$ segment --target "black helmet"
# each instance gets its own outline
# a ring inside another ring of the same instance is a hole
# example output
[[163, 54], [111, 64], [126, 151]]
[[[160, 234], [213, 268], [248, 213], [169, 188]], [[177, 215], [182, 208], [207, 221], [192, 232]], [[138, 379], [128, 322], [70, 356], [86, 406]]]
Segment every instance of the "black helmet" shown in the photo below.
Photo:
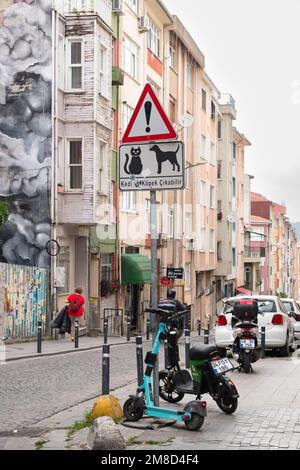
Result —
[[168, 289], [167, 292], [167, 298], [170, 299], [175, 299], [176, 297], [176, 291], [172, 289]]

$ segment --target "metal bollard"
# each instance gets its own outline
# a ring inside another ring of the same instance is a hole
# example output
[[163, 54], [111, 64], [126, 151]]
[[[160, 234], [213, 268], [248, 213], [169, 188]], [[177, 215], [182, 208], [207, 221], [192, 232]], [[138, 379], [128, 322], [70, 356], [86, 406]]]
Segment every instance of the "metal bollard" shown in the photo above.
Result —
[[144, 375], [143, 368], [143, 353], [142, 338], [141, 336], [137, 336], [136, 339], [136, 350], [137, 368], [137, 372], [138, 384], [139, 386], [143, 384], [143, 373]]
[[130, 341], [131, 333], [131, 323], [130, 319], [128, 320], [127, 321], [127, 339], [128, 343]]
[[164, 342], [164, 359], [165, 369], [167, 369], [169, 364], [169, 357], [168, 353], [169, 354], [168, 342], [166, 339]]
[[148, 342], [150, 338], [150, 321], [151, 320], [147, 319], [146, 324], [146, 338]]
[[75, 328], [74, 326], [75, 331], [74, 346], [76, 349], [79, 348], [79, 322], [77, 319], [75, 322]]
[[205, 330], [204, 331], [204, 344], [207, 345], [209, 344], [209, 330], [207, 329]]
[[38, 321], [37, 324], [37, 353], [42, 353], [42, 341], [43, 327], [43, 323], [42, 321]]
[[197, 324], [198, 336], [201, 336], [201, 321], [199, 320], [197, 320]]
[[261, 327], [261, 359], [265, 359], [265, 339], [266, 331], [266, 327]]
[[109, 345], [105, 345], [103, 346], [102, 365], [102, 395], [109, 395], [110, 387], [109, 383], [110, 381], [110, 369], [109, 371], [110, 365], [110, 347]]
[[190, 368], [190, 331], [187, 327], [185, 330], [185, 360], [186, 368]]
[[104, 322], [104, 344], [108, 344], [108, 321], [107, 318]]

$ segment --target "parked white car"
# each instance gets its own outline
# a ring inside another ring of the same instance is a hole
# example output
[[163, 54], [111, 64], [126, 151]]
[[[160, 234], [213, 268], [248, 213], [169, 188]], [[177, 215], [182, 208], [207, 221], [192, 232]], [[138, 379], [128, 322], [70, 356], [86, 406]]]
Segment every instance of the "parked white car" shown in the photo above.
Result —
[[[266, 349], [271, 350], [275, 349], [280, 351], [282, 356], [288, 356], [290, 347], [292, 348], [294, 341], [294, 334], [293, 323], [282, 304], [281, 300], [276, 296], [257, 295], [251, 296], [246, 295], [229, 298], [224, 305], [222, 312], [218, 317], [215, 332], [216, 345], [221, 348], [231, 349], [233, 344], [232, 313], [234, 302], [243, 298], [253, 298], [258, 301], [259, 310], [258, 321], [259, 331], [263, 325], [266, 329]], [[259, 334], [259, 345], [260, 343], [260, 332]]]
[[284, 307], [285, 307], [287, 314], [289, 314], [293, 323], [294, 333], [295, 339], [300, 340], [300, 309], [297, 303], [294, 299], [290, 298], [282, 298], [281, 300]]

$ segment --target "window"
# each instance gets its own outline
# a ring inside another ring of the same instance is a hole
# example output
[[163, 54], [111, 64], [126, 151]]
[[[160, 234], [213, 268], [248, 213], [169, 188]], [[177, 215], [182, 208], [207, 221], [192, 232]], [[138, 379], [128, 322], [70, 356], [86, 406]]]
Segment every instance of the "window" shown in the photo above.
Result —
[[218, 200], [217, 203], [217, 209], [218, 211], [222, 211], [222, 200]]
[[201, 205], [206, 205], [206, 183], [205, 181], [201, 181], [200, 184], [201, 190], [200, 201]]
[[222, 260], [222, 243], [223, 242], [219, 241], [217, 243], [217, 260], [220, 261]]
[[69, 283], [70, 261], [70, 248], [67, 246], [61, 246], [60, 249], [57, 260], [57, 267], [61, 268], [61, 273], [60, 277], [63, 282], [64, 285], [58, 288], [57, 289], [57, 294], [64, 294], [69, 292]]
[[125, 103], [123, 103], [122, 112], [123, 130], [125, 132], [129, 124], [131, 118], [133, 114], [134, 109], [129, 106]]
[[191, 239], [192, 237], [192, 214], [188, 212], [186, 212], [185, 215], [185, 238], [187, 239]]
[[68, 89], [73, 90], [83, 90], [83, 53], [82, 49], [83, 49], [81, 40], [75, 40], [73, 39], [68, 41]]
[[232, 179], [232, 197], [236, 197], [236, 179], [234, 176]]
[[211, 102], [211, 119], [214, 120], [215, 120], [216, 116], [216, 107], [214, 102], [212, 100]]
[[185, 289], [187, 290], [191, 288], [191, 282], [190, 273], [190, 269], [191, 267], [189, 263], [187, 264], [185, 264]]
[[149, 19], [149, 23], [148, 42], [148, 47], [158, 58], [160, 55], [160, 31], [158, 27], [153, 21], [150, 17]]
[[236, 267], [236, 248], [232, 248], [232, 266], [235, 267]]
[[176, 45], [175, 47], [174, 43], [170, 42], [169, 47], [170, 66], [173, 70], [176, 70], [177, 64]]
[[173, 237], [174, 231], [174, 210], [172, 209], [168, 209], [168, 220], [167, 233], [169, 237]]
[[176, 123], [177, 122], [176, 107], [176, 100], [171, 96], [170, 95], [169, 106], [169, 110], [170, 120], [172, 124]]
[[105, 255], [101, 255], [101, 281], [105, 280], [107, 281], [111, 281], [112, 279], [112, 264], [113, 256], [112, 254], [109, 254]]
[[60, 35], [58, 35], [58, 57], [57, 61], [58, 77], [58, 88], [62, 90], [64, 90], [65, 84], [65, 48], [64, 37]]
[[218, 139], [222, 139], [222, 123], [220, 119], [218, 121]]
[[188, 168], [191, 164], [188, 162], [186, 162], [186, 165], [187, 169], [185, 170], [186, 184], [186, 189], [193, 189], [193, 169]]
[[215, 164], [215, 145], [216, 144], [212, 143], [210, 145], [210, 160], [212, 164]]
[[222, 179], [222, 161], [220, 160], [218, 160], [217, 169], [217, 179], [220, 180]]
[[187, 76], [187, 86], [191, 89], [193, 89], [193, 68], [190, 62], [187, 62], [186, 72]]
[[99, 93], [105, 97], [107, 98], [109, 94], [108, 85], [108, 49], [102, 44], [100, 44], [99, 65]]
[[136, 192], [132, 191], [126, 191], [122, 192], [122, 200], [121, 205], [122, 211], [129, 212], [135, 212], [136, 208]]
[[82, 154], [82, 139], [76, 140], [69, 140], [69, 189], [74, 190], [78, 190], [82, 189], [83, 177], [82, 179], [83, 174], [82, 161], [83, 163]]
[[105, 170], [108, 164], [108, 147], [107, 143], [99, 140], [98, 142], [99, 158], [99, 172], [98, 187], [100, 192], [102, 193], [106, 193], [108, 185], [107, 184], [107, 175]]
[[203, 135], [201, 135], [201, 143], [200, 156], [205, 159], [206, 157], [206, 137]]
[[232, 228], [233, 232], [236, 232], [236, 224], [234, 221], [232, 224]]
[[202, 89], [202, 108], [205, 112], [207, 109], [207, 95], [206, 90]]
[[138, 67], [139, 53], [139, 49], [137, 45], [126, 36], [124, 36], [123, 41], [123, 67], [126, 73], [127, 73], [133, 78], [138, 81]]
[[215, 231], [212, 229], [210, 229], [210, 251], [215, 251]]
[[214, 186], [210, 186], [210, 208], [214, 208], [215, 204], [215, 190]]
[[201, 231], [200, 246], [200, 250], [203, 251], [205, 250], [206, 244], [206, 227], [202, 226], [204, 227], [201, 227]]
[[125, 0], [128, 6], [137, 14], [138, 14], [138, 0]]
[[256, 227], [252, 229], [254, 231], [250, 232], [250, 241], [263, 241], [265, 237], [264, 236], [265, 232], [263, 227]]
[[148, 79], [147, 81], [151, 86], [155, 93], [157, 97], [159, 97], [160, 89], [151, 79]]
[[232, 143], [232, 158], [235, 163], [236, 160], [236, 144], [234, 143]]

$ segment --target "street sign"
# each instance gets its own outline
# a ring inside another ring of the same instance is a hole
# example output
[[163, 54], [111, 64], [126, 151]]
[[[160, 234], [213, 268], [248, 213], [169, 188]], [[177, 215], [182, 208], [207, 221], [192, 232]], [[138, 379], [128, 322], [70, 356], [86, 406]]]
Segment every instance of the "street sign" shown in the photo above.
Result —
[[182, 281], [184, 273], [184, 269], [182, 268], [167, 268], [167, 278], [176, 279], [181, 279]]
[[122, 139], [122, 143], [131, 143], [172, 139], [176, 139], [177, 135], [169, 119], [157, 98], [153, 89], [150, 84], [146, 84], [141, 96]]
[[164, 286], [170, 286], [171, 284], [171, 279], [167, 278], [168, 277], [163, 277], [161, 280], [161, 284]]
[[132, 191], [184, 189], [184, 175], [185, 171], [184, 152], [184, 146], [182, 142], [174, 141], [176, 142], [169, 142], [122, 145], [120, 148], [119, 183], [121, 191]]

